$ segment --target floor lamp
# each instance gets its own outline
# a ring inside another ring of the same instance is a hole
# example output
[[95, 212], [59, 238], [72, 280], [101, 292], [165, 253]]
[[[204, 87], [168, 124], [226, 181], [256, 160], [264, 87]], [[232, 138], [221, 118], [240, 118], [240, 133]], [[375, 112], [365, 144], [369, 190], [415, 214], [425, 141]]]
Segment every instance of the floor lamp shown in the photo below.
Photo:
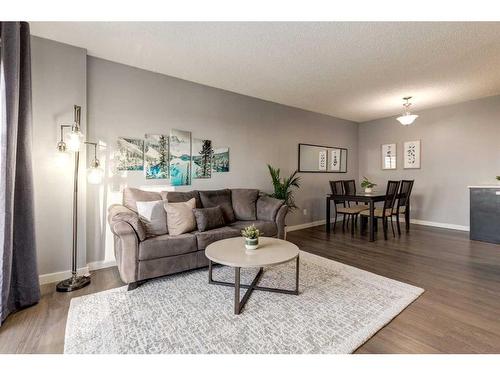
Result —
[[[58, 152], [66, 156], [68, 151], [74, 152], [74, 178], [73, 201], [73, 227], [72, 250], [72, 273], [71, 277], [58, 283], [55, 289], [59, 292], [69, 292], [80, 289], [90, 284], [91, 281], [90, 276], [77, 276], [77, 259], [78, 251], [77, 247], [78, 233], [78, 187], [79, 165], [79, 152], [81, 145], [90, 145], [94, 146], [94, 157], [87, 172], [87, 178], [90, 184], [99, 184], [103, 176], [103, 171], [99, 166], [99, 161], [97, 158], [97, 143], [84, 141], [84, 137], [81, 131], [80, 121], [81, 119], [81, 107], [74, 104], [74, 120], [73, 124], [64, 124], [60, 125], [60, 140], [57, 145]], [[64, 134], [64, 130], [70, 130], [67, 134], [65, 141]]]

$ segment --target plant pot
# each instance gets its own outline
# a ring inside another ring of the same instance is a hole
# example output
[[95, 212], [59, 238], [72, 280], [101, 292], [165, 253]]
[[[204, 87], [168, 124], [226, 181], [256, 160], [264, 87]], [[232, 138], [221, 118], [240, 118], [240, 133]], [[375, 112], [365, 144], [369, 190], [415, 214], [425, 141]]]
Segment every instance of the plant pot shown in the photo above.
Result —
[[372, 193], [373, 192], [373, 188], [366, 188], [364, 189], [365, 193]]
[[245, 248], [250, 251], [255, 251], [259, 246], [259, 239], [257, 238], [253, 239], [249, 238], [245, 238]]

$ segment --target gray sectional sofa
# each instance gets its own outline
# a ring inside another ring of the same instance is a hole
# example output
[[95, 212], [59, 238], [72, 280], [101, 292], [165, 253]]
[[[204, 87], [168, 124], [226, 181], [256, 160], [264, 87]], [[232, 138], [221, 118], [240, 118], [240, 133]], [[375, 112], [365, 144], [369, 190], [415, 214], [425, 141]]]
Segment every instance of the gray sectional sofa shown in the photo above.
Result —
[[[208, 260], [204, 254], [204, 250], [210, 243], [223, 239], [240, 236], [241, 229], [249, 225], [253, 224], [268, 237], [284, 238], [285, 219], [288, 209], [281, 201], [262, 194], [256, 189], [227, 189], [207, 191], [173, 192], [151, 192], [127, 187], [123, 193], [123, 205], [111, 205], [108, 211], [108, 222], [114, 237], [115, 255], [120, 276], [123, 282], [129, 284], [129, 290], [133, 289], [145, 280], [207, 266]], [[197, 230], [176, 236], [167, 234], [156, 236], [148, 236], [143, 218], [138, 216], [136, 202], [164, 200], [170, 202], [182, 202], [196, 198], [196, 208], [220, 206], [224, 213], [225, 226], [201, 232]]]

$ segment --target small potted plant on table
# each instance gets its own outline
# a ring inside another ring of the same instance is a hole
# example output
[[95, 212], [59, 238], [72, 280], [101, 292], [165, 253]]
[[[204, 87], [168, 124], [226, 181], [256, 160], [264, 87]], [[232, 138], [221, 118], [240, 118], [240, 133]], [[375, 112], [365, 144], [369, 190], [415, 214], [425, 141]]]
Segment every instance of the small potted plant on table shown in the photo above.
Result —
[[372, 193], [375, 186], [377, 186], [378, 185], [370, 181], [365, 177], [363, 175], [363, 179], [361, 183], [361, 187], [364, 188], [365, 193]]
[[245, 247], [247, 250], [254, 251], [258, 248], [259, 244], [259, 237], [261, 234], [259, 230], [254, 226], [256, 225], [252, 225], [245, 228], [241, 231], [242, 236], [245, 238]]

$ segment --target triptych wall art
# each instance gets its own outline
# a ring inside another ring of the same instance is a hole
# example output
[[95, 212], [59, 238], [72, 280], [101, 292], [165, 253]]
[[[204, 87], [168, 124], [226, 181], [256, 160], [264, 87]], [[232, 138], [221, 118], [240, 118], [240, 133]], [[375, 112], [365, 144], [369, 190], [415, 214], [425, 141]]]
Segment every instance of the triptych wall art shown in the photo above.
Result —
[[211, 140], [192, 138], [191, 132], [182, 130], [172, 129], [169, 135], [155, 134], [146, 134], [145, 139], [118, 138], [116, 161], [116, 169], [122, 171], [144, 171], [146, 179], [170, 179], [170, 184], [174, 186], [187, 185], [191, 184], [192, 179], [204, 179], [211, 178], [213, 173], [229, 172], [229, 147], [213, 148]]
[[[420, 158], [421, 150], [420, 139], [415, 141], [408, 141], [403, 144], [404, 169], [419, 169], [421, 166]], [[384, 144], [381, 146], [381, 150], [382, 170], [392, 170], [397, 169], [397, 144], [392, 143], [390, 144]]]

